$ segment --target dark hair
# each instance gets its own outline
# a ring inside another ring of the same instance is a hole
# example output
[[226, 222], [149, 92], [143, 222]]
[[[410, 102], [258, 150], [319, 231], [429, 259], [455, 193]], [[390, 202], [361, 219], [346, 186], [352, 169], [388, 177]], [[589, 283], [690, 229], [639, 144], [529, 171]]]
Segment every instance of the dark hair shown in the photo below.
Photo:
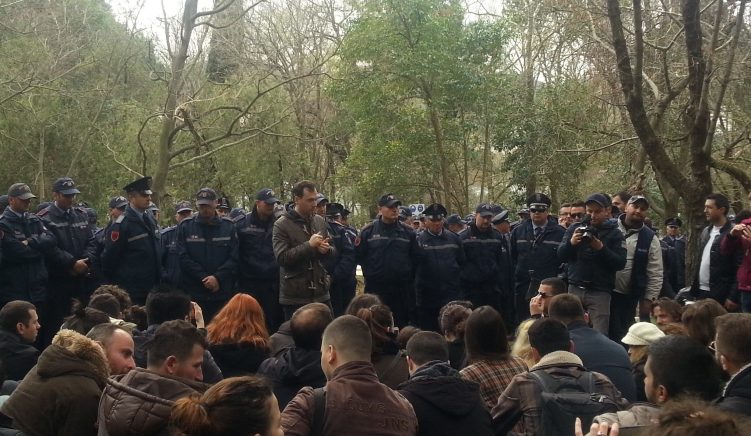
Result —
[[554, 296], [568, 292], [567, 291], [567, 287], [565, 281], [557, 277], [550, 277], [543, 279], [540, 283], [540, 285], [546, 285], [551, 287], [553, 295]]
[[471, 309], [459, 304], [449, 303], [440, 310], [439, 317], [439, 326], [443, 335], [452, 334], [458, 337], [463, 338], [465, 334], [467, 321], [472, 312]]
[[175, 290], [150, 292], [146, 301], [146, 312], [149, 325], [161, 324], [167, 321], [184, 319], [189, 315], [191, 308], [191, 302], [189, 296], [183, 292]]
[[74, 308], [73, 314], [65, 319], [61, 329], [67, 329], [76, 331], [82, 335], [86, 335], [93, 327], [99, 324], [110, 323], [110, 317], [105, 313], [92, 307], [85, 307], [79, 304], [77, 304]]
[[730, 203], [727, 197], [720, 193], [712, 193], [706, 197], [706, 200], [713, 200], [717, 208], [725, 208], [724, 215], [728, 215], [730, 208]]
[[407, 354], [414, 363], [418, 365], [422, 365], [432, 361], [441, 361], [446, 362], [449, 358], [448, 346], [445, 339], [438, 333], [430, 331], [421, 331], [412, 336], [408, 342], [406, 348]]
[[330, 308], [326, 305], [321, 303], [310, 303], [296, 310], [291, 318], [290, 323], [291, 335], [296, 347], [308, 350], [320, 350], [323, 333], [328, 325], [333, 321], [333, 315]]
[[137, 330], [142, 331], [146, 330], [148, 327], [148, 320], [146, 311], [144, 306], [134, 305], [129, 308], [123, 311], [123, 320], [127, 322], [135, 324]]
[[536, 349], [541, 357], [556, 351], [570, 351], [570, 334], [565, 324], [557, 319], [549, 318], [542, 318], [535, 321], [530, 327], [528, 332], [530, 344], [532, 348]]
[[7, 303], [0, 310], [0, 329], [10, 332], [17, 333], [17, 324], [21, 323], [27, 326], [31, 320], [30, 310], [36, 310], [36, 307], [31, 303], [19, 300], [15, 300]]
[[101, 311], [113, 318], [119, 318], [121, 315], [121, 308], [118, 299], [112, 295], [108, 294], [100, 294], [92, 297], [88, 306]]
[[567, 293], [554, 296], [549, 303], [548, 310], [549, 316], [562, 322], [568, 324], [575, 321], [584, 319], [584, 310], [580, 298], [575, 295]]
[[147, 344], [147, 366], [159, 366], [170, 356], [174, 356], [179, 360], [184, 360], [190, 357], [193, 351], [194, 345], [201, 345], [205, 350], [208, 346], [206, 339], [191, 323], [183, 320], [171, 320], [163, 323], [157, 328], [153, 337]]
[[744, 366], [751, 362], [751, 314], [745, 313], [732, 313], [719, 316], [715, 319], [716, 333], [716, 350], [731, 362], [739, 366]]
[[727, 412], [717, 408], [708, 403], [694, 399], [682, 399], [684, 400], [666, 402], [660, 409], [655, 423], [645, 427], [641, 434], [648, 436], [703, 436], [707, 435], [722, 436], [735, 436], [745, 434], [744, 428], [748, 428], [749, 423], [747, 419]]
[[381, 300], [376, 294], [364, 293], [354, 297], [350, 302], [345, 311], [345, 314], [356, 316], [360, 309], [372, 307], [372, 306], [382, 304]]
[[399, 330], [395, 340], [400, 350], [406, 349], [407, 344], [412, 337], [417, 333], [423, 331], [415, 326], [408, 325], [403, 328]]
[[307, 180], [303, 180], [295, 184], [292, 188], [292, 192], [293, 196], [299, 198], [303, 197], [305, 190], [312, 191], [316, 191], [316, 185], [312, 182]]
[[613, 195], [614, 198], [617, 197], [621, 199], [621, 201], [625, 203], [628, 202], [631, 197], [631, 194], [626, 191], [621, 191]]
[[689, 337], [674, 335], [662, 337], [649, 346], [647, 365], [653, 376], [652, 379], [653, 387], [664, 386], [670, 398], [674, 399], [685, 395], [696, 396], [708, 401], [717, 397], [720, 391], [721, 381], [721, 370], [709, 349]]
[[751, 210], [744, 209], [739, 212], [735, 215], [734, 222], [736, 224], [741, 224], [743, 220], [745, 220], [749, 218], [751, 218]]
[[573, 202], [572, 201], [571, 206], [572, 208], [577, 207], [575, 208], [580, 208], [586, 207], [586, 203], [582, 200], [577, 200]]
[[715, 338], [715, 326], [714, 319], [728, 312], [715, 299], [704, 299], [685, 307], [681, 318], [682, 322], [686, 327], [689, 336], [703, 344], [704, 346], [708, 346]]
[[271, 407], [278, 407], [276, 401], [269, 401], [272, 396], [272, 390], [268, 383], [261, 378], [248, 376], [225, 379], [212, 386], [202, 395], [194, 394], [176, 401], [172, 408], [170, 419], [170, 424], [187, 436], [233, 436], [241, 434], [267, 434], [271, 423]]
[[390, 329], [393, 325], [393, 319], [391, 309], [387, 306], [382, 304], [372, 306], [366, 309], [360, 309], [356, 316], [366, 322], [370, 329], [372, 337], [372, 354], [371, 358], [374, 362], [378, 360], [382, 352], [385, 345], [390, 342], [394, 342], [392, 338], [389, 334]]
[[562, 203], [559, 208], [559, 209], [562, 208], [571, 207], [571, 203], [565, 202], [567, 203]]
[[508, 358], [509, 354], [509, 347], [505, 325], [501, 316], [495, 309], [490, 306], [481, 306], [473, 311], [468, 318], [466, 323], [465, 340], [467, 356], [467, 362], [471, 363], [482, 360], [504, 360]]
[[115, 324], [109, 323], [102, 323], [104, 324], [99, 324], [93, 327], [86, 335], [89, 339], [105, 344], [108, 344], [110, 340], [116, 331], [121, 330], [130, 335], [128, 331], [119, 326]]
[[98, 295], [102, 295], [102, 294], [114, 296], [118, 301], [120, 306], [120, 310], [124, 312], [132, 306], [132, 301], [128, 293], [123, 289], [118, 286], [114, 285], [100, 285], [92, 294], [92, 298]]
[[333, 345], [344, 360], [362, 360], [366, 361], [370, 359], [372, 351], [372, 337], [370, 329], [363, 319], [350, 315], [342, 315], [330, 323], [324, 331], [323, 340], [323, 345]]
[[674, 322], [680, 322], [682, 315], [683, 307], [676, 301], [666, 297], [662, 297], [655, 300], [652, 304], [652, 310], [653, 312], [655, 307], [659, 307], [663, 312], [665, 312], [672, 317]]

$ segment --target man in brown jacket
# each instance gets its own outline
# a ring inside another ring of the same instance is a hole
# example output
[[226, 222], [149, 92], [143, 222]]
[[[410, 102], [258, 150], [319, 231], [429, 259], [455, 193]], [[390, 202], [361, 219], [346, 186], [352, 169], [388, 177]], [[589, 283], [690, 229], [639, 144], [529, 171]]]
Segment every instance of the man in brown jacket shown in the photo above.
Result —
[[[312, 434], [331, 435], [385, 436], [394, 435], [416, 435], [417, 418], [411, 404], [400, 394], [380, 383], [373, 367], [369, 361], [371, 353], [371, 333], [366, 323], [357, 317], [345, 315], [333, 321], [324, 332], [321, 350], [321, 366], [328, 380], [322, 396], [317, 400], [315, 391], [308, 387], [302, 389], [283, 411], [281, 421], [285, 436], [307, 436]], [[316, 414], [317, 401], [323, 402], [323, 414]], [[316, 422], [316, 416], [322, 417], [321, 421]]]
[[309, 181], [300, 181], [292, 188], [295, 206], [279, 218], [274, 224], [272, 241], [276, 260], [280, 267], [280, 295], [279, 300], [284, 312], [285, 321], [290, 319], [295, 310], [308, 303], [319, 302], [329, 304], [330, 298], [329, 291], [330, 279], [321, 261], [325, 258], [336, 256], [335, 248], [329, 244], [327, 225], [323, 217], [315, 214], [315, 205], [317, 193], [315, 185]]

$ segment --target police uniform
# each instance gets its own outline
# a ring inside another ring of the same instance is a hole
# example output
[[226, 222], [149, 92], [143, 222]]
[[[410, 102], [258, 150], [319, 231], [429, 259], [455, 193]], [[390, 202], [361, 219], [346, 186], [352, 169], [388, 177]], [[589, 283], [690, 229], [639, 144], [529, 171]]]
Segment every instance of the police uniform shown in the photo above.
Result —
[[327, 203], [326, 208], [326, 213], [330, 243], [336, 250], [336, 255], [325, 259], [324, 266], [331, 277], [330, 293], [331, 303], [335, 316], [342, 315], [350, 301], [354, 298], [356, 286], [356, 280], [355, 276], [356, 264], [354, 245], [349, 237], [345, 226], [336, 221], [344, 209], [340, 203]]
[[[162, 276], [162, 283], [168, 284], [174, 287], [179, 287], [181, 282], [180, 260], [177, 250], [177, 225], [164, 228], [160, 231], [161, 239], [161, 254]], [[180, 201], [175, 204], [175, 213], [179, 215], [183, 212], [192, 211], [192, 204], [188, 201]]]
[[[254, 296], [262, 307], [270, 331], [276, 331], [283, 321], [283, 314], [279, 301], [279, 266], [276, 261], [273, 249], [273, 227], [277, 217], [273, 215], [265, 220], [260, 218], [255, 204], [250, 213], [239, 218], [236, 223], [236, 229], [239, 242], [239, 268], [237, 289]], [[280, 203], [271, 188], [262, 188], [256, 194], [255, 201], [263, 201], [269, 204], [275, 204]]]
[[[159, 230], [152, 214], [146, 210], [140, 211], [128, 205], [123, 214], [106, 229], [104, 241], [105, 246], [101, 256], [102, 269], [106, 280], [127, 290], [134, 304], [144, 305], [148, 294], [152, 289], [160, 284], [161, 278], [161, 247]], [[151, 177], [144, 177], [122, 188], [127, 192], [141, 192], [147, 195], [151, 195]]]
[[[674, 249], [674, 255], [675, 259], [673, 262], [674, 268], [668, 272], [668, 280], [673, 292], [677, 293], [686, 286], [685, 283], [685, 266], [686, 238], [682, 234], [676, 237], [666, 236], [661, 240]], [[682, 220], [677, 217], [670, 218], [665, 221], [665, 226], [673, 226], [682, 227]]]
[[[192, 300], [198, 303], [202, 308], [207, 323], [224, 306], [235, 293], [235, 275], [238, 264], [238, 253], [239, 245], [234, 224], [229, 218], [216, 216], [205, 218], [198, 214], [182, 220], [177, 229], [177, 251], [180, 259], [181, 273], [181, 288], [189, 294]], [[215, 192], [209, 188], [202, 188], [197, 195], [197, 205], [212, 204], [217, 198]], [[219, 290], [212, 291], [205, 287], [201, 280], [213, 275], [219, 283]]]
[[[414, 284], [413, 280], [418, 247], [414, 231], [403, 223], [396, 221], [387, 225], [380, 217], [363, 228], [357, 241], [355, 250], [358, 263], [362, 266], [365, 283], [365, 292], [376, 294], [381, 298], [382, 302], [391, 308], [397, 326], [402, 327], [407, 324], [409, 315], [409, 306], [415, 304], [409, 301], [414, 289]], [[379, 201], [379, 207], [391, 207], [402, 204], [393, 194], [386, 194]]]
[[[439, 331], [438, 316], [441, 308], [450, 301], [459, 299], [461, 292], [460, 272], [466, 260], [461, 238], [457, 234], [442, 228], [440, 232], [436, 234], [427, 229], [417, 236], [418, 250], [418, 258], [415, 283], [416, 301], [418, 312], [419, 327], [424, 330]], [[436, 203], [427, 207], [424, 212], [427, 220], [444, 220], [447, 214], [445, 207]]]

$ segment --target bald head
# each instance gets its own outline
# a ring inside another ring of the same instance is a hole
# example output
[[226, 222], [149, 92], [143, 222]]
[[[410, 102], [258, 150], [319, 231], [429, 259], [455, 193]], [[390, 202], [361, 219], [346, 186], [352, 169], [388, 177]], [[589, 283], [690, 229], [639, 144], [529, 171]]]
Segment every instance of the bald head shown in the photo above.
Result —
[[321, 346], [322, 335], [327, 326], [332, 322], [333, 318], [332, 312], [327, 305], [320, 303], [311, 303], [302, 307], [295, 311], [291, 319], [290, 324], [291, 333], [296, 347], [312, 350], [319, 350]]
[[370, 361], [372, 346], [372, 341], [371, 332], [367, 324], [361, 319], [351, 315], [344, 315], [331, 322], [325, 330], [323, 335], [322, 348], [327, 349], [330, 345], [335, 349], [338, 356], [339, 364], [346, 363], [352, 361]]

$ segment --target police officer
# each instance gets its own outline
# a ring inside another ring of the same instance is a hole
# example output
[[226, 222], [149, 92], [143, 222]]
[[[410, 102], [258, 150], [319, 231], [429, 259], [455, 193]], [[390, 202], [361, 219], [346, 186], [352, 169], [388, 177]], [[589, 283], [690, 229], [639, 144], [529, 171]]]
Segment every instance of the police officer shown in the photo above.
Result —
[[466, 258], [466, 263], [461, 272], [462, 298], [471, 301], [475, 307], [490, 305], [502, 314], [501, 301], [502, 294], [507, 295], [510, 289], [510, 258], [504, 247], [502, 235], [491, 225], [492, 216], [495, 216], [493, 205], [486, 203], [481, 203], [476, 208], [474, 219], [460, 235], [462, 240]]
[[322, 217], [326, 217], [326, 206], [329, 202], [329, 201], [324, 194], [319, 192], [316, 197], [315, 203], [316, 209], [316, 214]]
[[236, 222], [236, 229], [239, 240], [239, 262], [238, 289], [255, 297], [263, 309], [269, 331], [276, 331], [283, 321], [283, 314], [279, 301], [279, 267], [274, 256], [272, 236], [274, 222], [276, 221], [275, 208], [280, 202], [271, 188], [263, 188], [256, 193], [254, 205], [249, 214], [245, 215]]
[[458, 234], [466, 228], [466, 224], [458, 214], [452, 214], [447, 217], [445, 223], [448, 230]]
[[537, 293], [540, 282], [544, 279], [557, 276], [560, 271], [561, 262], [557, 254], [558, 248], [565, 232], [564, 228], [558, 224], [558, 220], [549, 213], [551, 199], [543, 193], [536, 193], [527, 198], [527, 206], [530, 212], [530, 219], [525, 220], [511, 232], [511, 257], [515, 266], [514, 275], [514, 290], [517, 324], [530, 317], [529, 310], [529, 302]]
[[87, 255], [89, 266], [89, 285], [91, 290], [95, 289], [101, 284], [105, 283], [101, 262], [101, 255], [104, 249], [105, 243], [105, 233], [107, 229], [118, 217], [124, 213], [128, 202], [126, 198], [122, 196], [118, 196], [110, 199], [108, 206], [108, 222], [106, 226], [97, 230], [89, 240], [87, 246]]
[[154, 219], [157, 224], [157, 226], [159, 226], [160, 216], [160, 210], [156, 204], [152, 202], [151, 201], [147, 210], [150, 214], [151, 213]]
[[48, 325], [51, 324], [51, 328], [56, 329], [62, 324], [64, 318], [70, 314], [72, 306], [72, 299], [76, 298], [84, 302], [88, 300], [87, 292], [90, 288], [87, 282], [87, 278], [89, 271], [89, 260], [86, 252], [89, 240], [94, 236], [88, 220], [88, 216], [84, 209], [73, 206], [76, 196], [79, 192], [72, 178], [64, 177], [56, 180], [53, 185], [53, 203], [38, 214], [47, 228], [55, 236], [56, 245], [48, 254], [46, 258], [49, 272], [50, 314]]
[[336, 255], [325, 260], [324, 265], [332, 280], [329, 291], [331, 299], [331, 303], [335, 316], [342, 315], [355, 294], [356, 284], [355, 272], [356, 268], [356, 262], [353, 243], [348, 236], [346, 227], [338, 221], [344, 209], [343, 205], [336, 203], [327, 203], [326, 208], [326, 216], [330, 243], [336, 250]]
[[0, 214], [2, 214], [9, 204], [9, 198], [7, 194], [2, 194], [4, 195], [0, 195]]
[[666, 232], [666, 236], [662, 238], [665, 243], [674, 249], [675, 261], [674, 263], [675, 267], [670, 273], [668, 280], [672, 289], [675, 293], [679, 292], [685, 285], [685, 265], [686, 237], [680, 234], [680, 229], [682, 226], [682, 220], [676, 216], [665, 220]]
[[365, 292], [376, 294], [381, 298], [382, 302], [391, 308], [397, 327], [404, 327], [408, 321], [410, 304], [409, 297], [414, 288], [413, 281], [418, 248], [414, 231], [398, 220], [400, 201], [390, 193], [382, 196], [378, 202], [379, 217], [364, 227], [356, 244], [356, 257], [362, 268], [365, 281]]
[[183, 200], [175, 203], [175, 217], [176, 225], [165, 228], [160, 231], [161, 239], [161, 254], [162, 276], [162, 282], [170, 285], [174, 287], [179, 287], [181, 278], [180, 261], [177, 249], [177, 231], [177, 226], [186, 218], [192, 216], [193, 211], [191, 202]]
[[228, 198], [223, 196], [218, 199], [218, 205], [216, 210], [219, 217], [224, 217], [228, 216], [232, 209]]
[[196, 195], [197, 214], [186, 218], [177, 227], [177, 250], [180, 258], [181, 274], [181, 286], [203, 310], [204, 318], [207, 324], [235, 293], [235, 276], [238, 264], [238, 254], [239, 244], [234, 224], [228, 217], [219, 217], [216, 212], [218, 203], [216, 192], [210, 188], [201, 188]]
[[456, 234], [443, 228], [447, 210], [443, 205], [435, 203], [428, 206], [424, 212], [426, 219], [426, 229], [417, 236], [418, 250], [418, 258], [415, 285], [419, 327], [424, 330], [439, 331], [438, 316], [441, 308], [450, 301], [459, 299], [461, 291], [460, 273], [466, 259], [461, 238]]
[[231, 210], [228, 216], [233, 222], [237, 222], [244, 218], [247, 214], [247, 213], [243, 208], [237, 207]]
[[15, 183], [8, 190], [9, 205], [0, 217], [0, 236], [2, 240], [2, 259], [0, 263], [0, 307], [13, 300], [22, 300], [31, 302], [36, 306], [42, 328], [46, 327], [37, 342], [41, 345], [47, 345], [51, 340], [49, 333], [53, 328], [50, 324], [48, 308], [48, 294], [47, 290], [48, 274], [44, 258], [55, 248], [55, 237], [44, 225], [39, 217], [29, 213], [31, 199], [35, 198], [28, 185], [23, 183]]
[[124, 187], [129, 202], [124, 212], [106, 229], [104, 241], [105, 245], [101, 257], [102, 270], [106, 280], [123, 288], [128, 292], [134, 304], [144, 305], [149, 292], [161, 282], [160, 233], [152, 213], [147, 211], [151, 198], [151, 177], [147, 176], [130, 183]]
[[344, 226], [346, 235], [354, 247], [354, 245], [359, 233], [357, 229], [349, 224], [349, 216], [351, 212], [347, 209], [343, 207], [340, 216], [335, 220]]

